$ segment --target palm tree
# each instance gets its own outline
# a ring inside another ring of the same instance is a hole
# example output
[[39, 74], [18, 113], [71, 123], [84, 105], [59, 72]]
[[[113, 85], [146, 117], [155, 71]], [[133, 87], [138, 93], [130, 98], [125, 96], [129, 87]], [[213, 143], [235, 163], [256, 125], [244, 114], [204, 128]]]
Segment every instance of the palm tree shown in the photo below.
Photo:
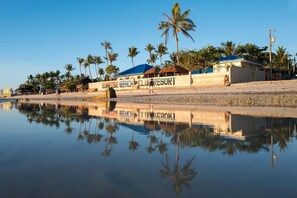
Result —
[[172, 17], [166, 14], [163, 14], [167, 20], [168, 21], [162, 21], [159, 25], [159, 30], [164, 30], [161, 36], [165, 35], [165, 44], [167, 44], [169, 33], [171, 28], [173, 30], [173, 34], [176, 42], [176, 50], [177, 64], [180, 64], [179, 58], [178, 33], [181, 32], [188, 38], [190, 38], [194, 43], [194, 40], [190, 34], [189, 35], [188, 31], [194, 31], [196, 26], [194, 23], [188, 16], [191, 10], [191, 9], [188, 10], [181, 14], [180, 9], [179, 3], [175, 3], [172, 10]]
[[91, 64], [94, 64], [93, 56], [89, 54], [87, 58], [87, 62], [89, 63], [88, 68], [89, 66], [89, 71], [91, 79], [92, 80], [93, 80], [90, 67]]
[[98, 66], [103, 63], [104, 63], [100, 56], [94, 56], [93, 60], [94, 60], [96, 72], [97, 80], [98, 78], [99, 70], [97, 68], [97, 63], [98, 65]]
[[85, 60], [82, 58], [77, 58], [78, 64], [79, 62], [80, 70], [80, 76], [82, 76], [81, 67], [82, 64]]
[[[170, 64], [177, 64], [177, 58], [175, 54], [176, 53], [171, 53], [169, 57], [170, 57], [170, 60], [167, 62]], [[166, 60], [165, 62], [165, 67], [166, 65]]]
[[86, 75], [86, 68], [89, 67], [90, 63], [86, 60], [87, 61], [84, 61], [83, 65], [85, 69], [85, 77]]
[[162, 43], [160, 43], [157, 47], [156, 53], [158, 53], [160, 60], [160, 66], [161, 68], [163, 63], [162, 62], [162, 56], [166, 54], [167, 54], [167, 50], [168, 50], [166, 46]]
[[106, 73], [109, 77], [109, 79], [113, 79], [111, 78], [112, 76], [110, 75], [116, 75], [118, 73], [119, 69], [118, 67], [113, 65], [109, 65], [109, 66], [105, 68], [105, 71]]
[[276, 51], [276, 53], [274, 57], [274, 65], [279, 69], [284, 71], [288, 69], [289, 54], [286, 49], [286, 48], [282, 47], [284, 46], [279, 47], [279, 45]]
[[65, 65], [64, 69], [65, 68], [67, 72], [66, 75], [66, 76], [68, 80], [71, 76], [71, 70], [72, 72], [75, 68], [74, 69], [72, 64], [69, 64]]
[[236, 44], [231, 41], [226, 41], [228, 42], [223, 43], [225, 42], [221, 43], [221, 48], [220, 46], [219, 50], [223, 56], [237, 55], [236, 54], [236, 48], [237, 50]]
[[106, 59], [107, 67], [109, 65], [108, 60], [109, 60], [108, 57], [108, 50], [112, 50], [111, 43], [107, 41], [105, 41], [100, 44], [104, 47], [105, 51], [105, 57], [104, 58]]
[[[151, 60], [152, 55], [152, 51], [155, 50], [154, 46], [151, 44], [147, 44], [145, 50], [149, 52], [149, 55], [150, 59], [148, 60]], [[149, 63], [152, 65], [152, 62]]]
[[102, 78], [102, 74], [103, 76], [105, 72], [104, 72], [103, 68], [99, 68], [98, 74], [99, 72], [100, 80]]
[[109, 52], [107, 56], [109, 61], [110, 61], [110, 64], [111, 66], [113, 62], [117, 60], [118, 54], [113, 52], [112, 50], [111, 52]]
[[150, 55], [150, 59], [147, 60], [147, 61], [150, 65], [154, 66], [155, 63], [158, 58], [158, 55], [153, 53]]
[[137, 51], [137, 48], [133, 46], [129, 48], [129, 51], [128, 56], [131, 57], [132, 61], [132, 64], [134, 68], [134, 57], [139, 54], [139, 51]]

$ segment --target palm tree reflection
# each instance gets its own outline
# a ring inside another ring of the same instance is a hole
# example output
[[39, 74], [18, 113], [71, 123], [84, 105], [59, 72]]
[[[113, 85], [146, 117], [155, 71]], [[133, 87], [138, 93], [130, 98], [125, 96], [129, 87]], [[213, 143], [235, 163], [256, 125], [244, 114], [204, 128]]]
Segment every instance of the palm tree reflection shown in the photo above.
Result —
[[161, 132], [160, 130], [161, 137], [160, 135], [160, 140], [157, 146], [159, 152], [162, 156], [165, 152], [165, 150], [166, 152], [168, 148], [167, 147], [167, 143], [164, 142], [162, 138], [163, 134], [162, 130]]
[[149, 135], [147, 136], [149, 140], [149, 144], [146, 148], [146, 152], [150, 154], [154, 152], [156, 150], [156, 146], [154, 146], [157, 142], [158, 144], [158, 140], [156, 136], [151, 134], [152, 135]]
[[180, 134], [178, 132], [177, 135], [177, 142], [175, 159], [172, 170], [170, 167], [167, 151], [166, 152], [165, 159], [165, 163], [162, 162], [163, 169], [160, 170], [160, 176], [164, 178], [168, 178], [169, 179], [169, 183], [171, 182], [176, 193], [179, 196], [181, 192], [181, 189], [183, 185], [187, 187], [189, 189], [191, 189], [190, 183], [195, 177], [197, 173], [191, 166], [195, 156], [186, 162], [184, 166], [181, 167], [179, 163], [180, 155], [180, 146], [179, 142], [180, 138]]
[[134, 140], [134, 132], [133, 130], [131, 141], [127, 142], [129, 143], [129, 150], [133, 152], [136, 151], [139, 146], [139, 143], [135, 141]]

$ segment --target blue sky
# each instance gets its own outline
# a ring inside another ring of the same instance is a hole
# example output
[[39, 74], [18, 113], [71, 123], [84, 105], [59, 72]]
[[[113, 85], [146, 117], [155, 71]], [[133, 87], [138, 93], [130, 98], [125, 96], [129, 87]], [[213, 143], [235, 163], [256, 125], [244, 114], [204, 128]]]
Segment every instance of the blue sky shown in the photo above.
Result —
[[[274, 45], [274, 50], [279, 46], [285, 46], [291, 54], [297, 53], [297, 0], [227, 0], [223, 1], [217, 0], [133, 0], [23, 0], [0, 0], [0, 89], [9, 86], [15, 89], [20, 84], [26, 81], [28, 75], [42, 73], [47, 71], [58, 70], [65, 72], [64, 66], [69, 63], [73, 64], [76, 69], [74, 73], [79, 74], [79, 68], [76, 57], [85, 57], [89, 54], [94, 55], [104, 56], [104, 50], [100, 43], [106, 40], [112, 43], [113, 50], [120, 55], [115, 63], [122, 71], [131, 67], [131, 59], [127, 56], [129, 47], [134, 46], [141, 52], [135, 59], [135, 64], [145, 63], [148, 58], [148, 54], [144, 49], [147, 43], [156, 45], [164, 41], [164, 37], [160, 37], [161, 33], [157, 28], [160, 21], [164, 20], [163, 13], [171, 14], [171, 9], [175, 2], [180, 2], [181, 10], [192, 9], [190, 16], [197, 26], [196, 31], [191, 33], [196, 43], [180, 35], [180, 49], [200, 49], [208, 45], [219, 46], [221, 42], [232, 41], [238, 44], [252, 43], [261, 46], [267, 46], [268, 40], [268, 29], [272, 28], [276, 30], [274, 34], [277, 39]], [[175, 47], [174, 39], [170, 36], [168, 46], [170, 52], [174, 51]]]

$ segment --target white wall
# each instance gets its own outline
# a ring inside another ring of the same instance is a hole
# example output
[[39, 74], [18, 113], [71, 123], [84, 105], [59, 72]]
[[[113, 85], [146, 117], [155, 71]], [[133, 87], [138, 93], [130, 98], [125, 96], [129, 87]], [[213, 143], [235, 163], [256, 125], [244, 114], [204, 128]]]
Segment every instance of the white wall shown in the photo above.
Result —
[[223, 85], [224, 83], [224, 79], [225, 75], [230, 75], [230, 73], [228, 72], [222, 72], [218, 73], [214, 73], [198, 74], [192, 75], [192, 77], [193, 83], [192, 81], [192, 86], [209, 85]]
[[245, 68], [233, 66], [231, 68], [231, 73], [230, 77], [231, 83], [252, 82], [250, 81], [264, 81], [265, 79], [265, 72], [260, 70], [253, 69], [247, 68]]

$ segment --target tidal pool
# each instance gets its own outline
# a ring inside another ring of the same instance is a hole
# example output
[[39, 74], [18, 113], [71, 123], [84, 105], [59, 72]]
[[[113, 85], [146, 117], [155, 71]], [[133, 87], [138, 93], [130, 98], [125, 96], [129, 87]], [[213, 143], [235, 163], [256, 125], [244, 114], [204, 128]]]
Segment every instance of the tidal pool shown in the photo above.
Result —
[[150, 105], [138, 107], [130, 104], [121, 105], [114, 103], [83, 105], [69, 105], [38, 103], [19, 103], [1, 102], [0, 107], [0, 197], [7, 198], [51, 198], [68, 197], [72, 198], [91, 197], [125, 198], [138, 197], [160, 198], [173, 197], [297, 197], [297, 158], [296, 129], [297, 119], [291, 116], [274, 117], [243, 114], [220, 110], [214, 111], [173, 109]]

